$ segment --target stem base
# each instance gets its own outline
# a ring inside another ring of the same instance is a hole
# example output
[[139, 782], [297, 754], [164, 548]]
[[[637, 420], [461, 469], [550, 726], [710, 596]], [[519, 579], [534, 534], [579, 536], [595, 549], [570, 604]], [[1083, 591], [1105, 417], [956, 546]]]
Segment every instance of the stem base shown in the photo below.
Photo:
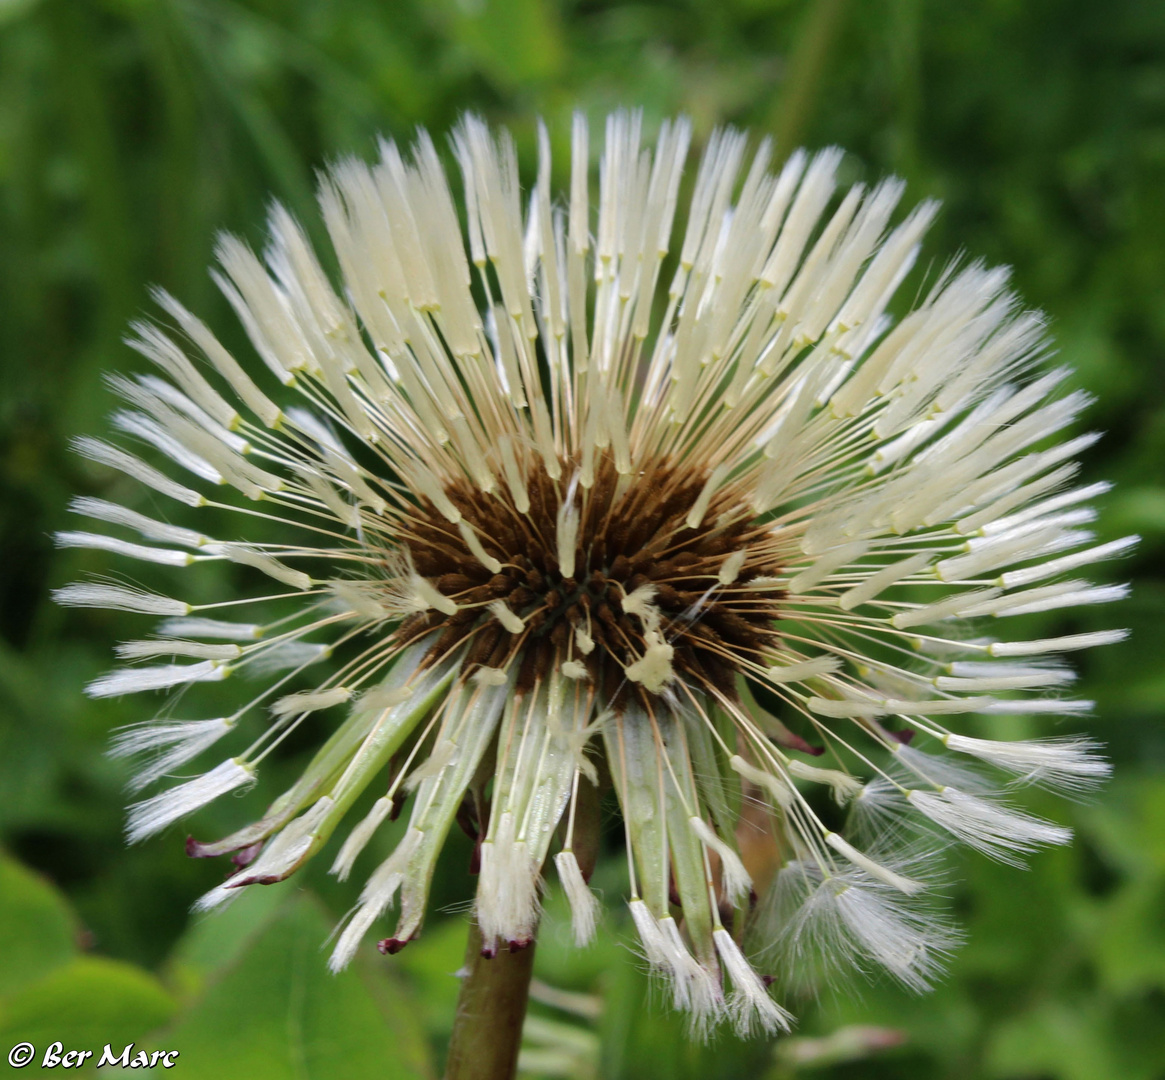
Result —
[[445, 1072], [445, 1080], [511, 1080], [515, 1075], [532, 974], [535, 948], [534, 943], [516, 952], [502, 951], [490, 960], [482, 956], [483, 939], [475, 919], [469, 931], [463, 979]]

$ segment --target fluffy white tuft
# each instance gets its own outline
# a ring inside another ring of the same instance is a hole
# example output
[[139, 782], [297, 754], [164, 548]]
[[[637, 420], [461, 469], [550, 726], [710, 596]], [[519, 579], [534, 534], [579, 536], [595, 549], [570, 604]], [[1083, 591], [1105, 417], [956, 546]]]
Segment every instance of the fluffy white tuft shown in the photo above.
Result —
[[228, 759], [207, 773], [130, 807], [127, 826], [128, 843], [136, 843], [165, 829], [170, 825], [194, 812], [224, 794], [252, 784], [255, 776], [254, 768], [239, 759]]
[[701, 818], [693, 817], [689, 819], [689, 826], [704, 845], [714, 851], [720, 859], [724, 895], [728, 902], [735, 906], [750, 895], [753, 886], [752, 879], [736, 851], [725, 841]]
[[329, 968], [335, 973], [344, 969], [352, 958], [359, 944], [375, 920], [390, 906], [405, 880], [410, 861], [424, 842], [424, 833], [416, 828], [410, 828], [393, 852], [372, 874], [361, 893], [359, 904], [348, 920], [340, 934], [329, 961]]
[[[780, 872], [763, 916], [766, 928], [776, 938], [771, 954], [792, 987], [812, 990], [854, 969], [868, 973], [871, 964], [887, 971], [906, 986], [918, 992], [929, 989], [946, 956], [957, 942], [957, 935], [926, 909], [913, 905], [902, 893], [856, 866], [826, 873], [816, 862], [801, 860], [789, 863]], [[890, 862], [900, 871], [904, 864]]]
[[229, 719], [220, 718], [200, 721], [156, 721], [124, 727], [115, 733], [109, 752], [110, 756], [117, 758], [148, 754], [153, 755], [148, 765], [138, 770], [129, 782], [130, 790], [139, 790], [196, 757], [232, 730], [234, 725]]
[[778, 1032], [790, 1030], [794, 1018], [771, 998], [765, 985], [728, 932], [721, 927], [712, 933], [716, 948], [733, 989], [727, 1003], [727, 1011], [740, 1037], [747, 1038], [759, 1030], [770, 1036]]
[[99, 677], [86, 686], [86, 693], [93, 698], [114, 697], [137, 692], [163, 690], [198, 682], [220, 681], [227, 677], [231, 669], [218, 661], [208, 660], [197, 663], [182, 665], [178, 664], [116, 670]]
[[555, 855], [554, 860], [559, 877], [570, 906], [573, 937], [577, 947], [584, 947], [592, 940], [601, 911], [601, 905], [597, 897], [584, 880], [576, 858], [572, 851], [565, 850]]
[[75, 583], [54, 590], [52, 595], [55, 601], [63, 606], [100, 608], [157, 615], [185, 616], [192, 610], [189, 604], [163, 596], [130, 587], [95, 583]]
[[240, 623], [196, 617], [170, 618], [159, 625], [156, 632], [163, 637], [186, 638], [209, 638], [219, 640], [242, 641], [251, 641], [259, 639], [262, 635], [262, 628], [256, 624], [248, 623]]
[[540, 910], [538, 891], [540, 870], [535, 864], [525, 840], [516, 836], [516, 824], [512, 813], [505, 811], [500, 814], [498, 826], [492, 837], [487, 837], [481, 845], [481, 865], [477, 896], [476, 912], [483, 939], [487, 945], [495, 941], [526, 943], [533, 939], [537, 927]]
[[1022, 865], [1024, 856], [1045, 845], [1062, 845], [1071, 841], [1071, 830], [1007, 806], [997, 801], [958, 790], [952, 787], [945, 787], [939, 792], [914, 790], [907, 793], [906, 799], [929, 819], [962, 841], [987, 855], [1013, 865]]
[[1076, 736], [1039, 740], [1002, 741], [978, 739], [952, 734], [944, 739], [948, 749], [970, 755], [1016, 775], [1019, 781], [1074, 793], [1090, 789], [1104, 782], [1111, 774], [1111, 765], [1097, 754], [1099, 744], [1088, 738]]
[[354, 827], [337, 854], [330, 870], [341, 881], [347, 880], [356, 859], [363, 850], [380, 825], [387, 819], [393, 808], [393, 800], [385, 795], [376, 800], [368, 814]]

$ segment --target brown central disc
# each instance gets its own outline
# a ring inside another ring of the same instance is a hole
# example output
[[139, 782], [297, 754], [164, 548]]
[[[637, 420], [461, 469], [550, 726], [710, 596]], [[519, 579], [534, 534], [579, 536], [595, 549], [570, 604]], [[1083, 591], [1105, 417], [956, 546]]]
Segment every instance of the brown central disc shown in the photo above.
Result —
[[[500, 573], [490, 573], [467, 547], [460, 533], [430, 504], [419, 506], [404, 539], [416, 570], [460, 606], [451, 617], [434, 611], [412, 616], [401, 629], [406, 637], [441, 629], [426, 659], [431, 663], [468, 642], [465, 666], [502, 668], [519, 656], [518, 690], [523, 693], [565, 660], [581, 662], [609, 705], [619, 706], [630, 692], [648, 692], [626, 678], [625, 669], [643, 656], [647, 646], [642, 618], [624, 611], [623, 600], [646, 584], [652, 587], [662, 636], [674, 649], [673, 665], [676, 676], [735, 697], [735, 675], [742, 659], [754, 659], [773, 639], [783, 591], [767, 584], [780, 568], [747, 548], [764, 534], [738, 499], [725, 492], [712, 502], [700, 526], [688, 527], [686, 520], [706, 481], [706, 473], [664, 462], [649, 465], [630, 478], [620, 478], [609, 456], [598, 464], [594, 485], [577, 496], [580, 518], [573, 576], [562, 575], [557, 555], [556, 531], [561, 485], [536, 468], [528, 476], [529, 511], [521, 514], [506, 492], [482, 493], [467, 483], [452, 484], [445, 493], [478, 536], [485, 551], [503, 565]], [[511, 633], [487, 608], [498, 599], [525, 622], [522, 633]], [[727, 557], [743, 549], [747, 552], [735, 582], [722, 586], [717, 576]], [[588, 654], [579, 649], [580, 635], [595, 646]]]

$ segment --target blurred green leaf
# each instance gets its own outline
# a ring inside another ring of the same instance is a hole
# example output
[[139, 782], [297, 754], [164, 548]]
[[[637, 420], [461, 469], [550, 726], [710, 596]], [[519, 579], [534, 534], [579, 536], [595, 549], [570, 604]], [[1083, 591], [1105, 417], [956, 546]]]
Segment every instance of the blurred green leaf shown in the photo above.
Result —
[[215, 911], [198, 917], [179, 941], [167, 962], [167, 973], [170, 980], [181, 989], [184, 997], [193, 998], [201, 994], [209, 981], [237, 962], [239, 958], [254, 942], [298, 888], [291, 881], [255, 889], [244, 890], [234, 901]]
[[412, 1015], [421, 1019], [431, 1035], [446, 1039], [451, 1031], [460, 985], [455, 973], [463, 966], [466, 947], [467, 925], [463, 918], [451, 918], [442, 920], [434, 919], [426, 926], [420, 939], [388, 962], [397, 965], [410, 976], [414, 990], [411, 1006]]
[[[331, 919], [310, 893], [287, 893], [273, 909], [220, 924], [213, 916], [194, 929], [192, 943], [178, 949], [189, 965], [209, 964], [218, 968], [202, 995], [163, 1036], [165, 1043], [182, 1049], [183, 1075], [190, 1077], [248, 1076], [249, 1080], [272, 1080], [340, 1077], [409, 1080], [432, 1075], [411, 998], [382, 969], [355, 967], [335, 976], [327, 970], [325, 944], [333, 928]], [[218, 932], [230, 959], [220, 967], [209, 959]]]
[[993, 1035], [987, 1053], [988, 1075], [1001, 1078], [1041, 1076], [1053, 1077], [1057, 1080], [1112, 1080], [1117, 1077], [1135, 1080], [1129, 1073], [1122, 1071], [1111, 1052], [1102, 1019], [1091, 1009], [1082, 1010], [1063, 1003], [1047, 1003], [1023, 1015], [1004, 1021]]
[[574, 943], [569, 907], [562, 889], [555, 882], [546, 895], [543, 921], [540, 929], [535, 967], [536, 975], [554, 986], [569, 990], [596, 992], [600, 990], [606, 977], [621, 964], [633, 959], [631, 948], [633, 937], [622, 923], [620, 897], [625, 887], [620, 879], [622, 868], [616, 863], [610, 863], [598, 869], [591, 885], [606, 901], [598, 931], [590, 944], [581, 950]]
[[450, 30], [452, 39], [461, 46], [502, 89], [509, 89], [516, 85], [545, 79], [558, 73], [565, 55], [557, 18], [557, 5], [546, 0], [444, 0], [433, 8], [440, 11]]
[[0, 999], [71, 960], [76, 953], [77, 923], [65, 899], [43, 878], [0, 852]]
[[1104, 525], [1115, 534], [1130, 532], [1156, 535], [1165, 533], [1165, 488], [1146, 486], [1123, 489], [1111, 498]]
[[175, 1011], [175, 1001], [155, 977], [130, 964], [99, 957], [79, 957], [0, 1003], [0, 1044], [6, 1047], [26, 1040], [41, 1050], [58, 1040], [68, 1049], [99, 1049], [107, 1043], [119, 1049], [131, 1042], [142, 1043], [150, 1032], [168, 1021]]
[[1104, 800], [1083, 808], [1079, 812], [1087, 835], [1092, 839], [1105, 859], [1131, 878], [1165, 878], [1165, 783], [1159, 775], [1126, 775], [1117, 777], [1106, 791]]
[[1165, 920], [1161, 917], [1165, 909], [1165, 878], [1134, 881], [1122, 887], [1110, 900], [1099, 915], [1099, 924], [1094, 951], [1099, 976], [1106, 987], [1118, 994], [1165, 989]]

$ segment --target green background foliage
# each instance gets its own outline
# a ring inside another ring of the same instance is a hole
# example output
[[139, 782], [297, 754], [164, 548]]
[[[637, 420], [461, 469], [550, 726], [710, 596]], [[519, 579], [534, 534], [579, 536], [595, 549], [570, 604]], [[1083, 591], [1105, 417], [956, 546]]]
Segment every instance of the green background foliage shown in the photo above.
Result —
[[[1048, 312], [1061, 357], [1098, 401], [1086, 421], [1110, 433], [1086, 458], [1085, 478], [1117, 481], [1103, 508], [1101, 539], [1141, 532], [1137, 555], [1101, 573], [1136, 583], [1133, 598], [1116, 609], [1029, 621], [1034, 635], [1131, 625], [1132, 641], [1080, 659], [1084, 695], [1098, 702], [1091, 727], [1109, 746], [1118, 776], [1093, 802], [1072, 806], [1032, 793], [1030, 805], [1078, 829], [1076, 846], [1038, 856], [1027, 873], [958, 855], [950, 901], [970, 936], [936, 993], [917, 999], [880, 980], [800, 1003], [800, 1034], [777, 1042], [691, 1044], [640, 972], [617, 901], [595, 946], [571, 949], [560, 901], [552, 890], [538, 961], [539, 1000], [527, 1032], [527, 1075], [587, 1077], [930, 1077], [1072, 1080], [1151, 1080], [1165, 1076], [1165, 634], [1165, 483], [1165, 4], [1150, 0], [641, 0], [0, 0], [0, 846], [0, 1051], [25, 1038], [37, 1046], [178, 1048], [183, 1075], [318, 1078], [436, 1076], [451, 1021], [462, 942], [468, 845], [452, 842], [435, 882], [436, 914], [420, 940], [392, 960], [369, 954], [339, 979], [326, 974], [320, 946], [355, 894], [312, 867], [294, 881], [249, 895], [218, 918], [191, 919], [187, 907], [223, 871], [184, 857], [178, 830], [131, 850], [121, 843], [124, 767], [103, 755], [110, 727], [143, 718], [143, 701], [87, 702], [81, 687], [109, 664], [112, 640], [135, 635], [132, 616], [55, 609], [47, 590], [110, 563], [97, 553], [52, 551], [70, 494], [118, 495], [123, 482], [68, 453], [70, 436], [100, 430], [111, 403], [101, 373], [135, 363], [120, 340], [130, 320], [148, 311], [148, 284], [167, 287], [239, 347], [242, 342], [205, 272], [220, 227], [261, 243], [267, 200], [277, 197], [312, 224], [314, 170], [344, 154], [372, 155], [379, 132], [406, 140], [417, 123], [443, 133], [466, 108], [512, 126], [527, 168], [539, 113], [564, 148], [571, 110], [641, 106], [648, 130], [676, 111], [691, 115], [699, 142], [725, 121], [777, 136], [778, 147], [844, 145], [846, 180], [904, 175], [912, 200], [935, 195], [946, 205], [927, 248], [935, 268], [959, 251], [1012, 265], [1025, 301]], [[268, 770], [254, 806], [294, 773], [318, 733], [309, 732]], [[196, 817], [193, 831], [208, 838], [242, 820], [229, 799]], [[597, 875], [610, 902], [623, 895], [617, 858]], [[207, 595], [232, 588], [231, 567], [202, 576]]]

